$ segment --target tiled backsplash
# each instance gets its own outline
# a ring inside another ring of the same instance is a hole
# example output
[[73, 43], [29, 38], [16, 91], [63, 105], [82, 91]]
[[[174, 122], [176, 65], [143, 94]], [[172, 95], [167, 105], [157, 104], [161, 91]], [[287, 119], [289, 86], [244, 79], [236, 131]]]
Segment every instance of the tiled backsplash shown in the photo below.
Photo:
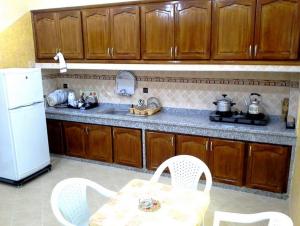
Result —
[[[297, 114], [299, 90], [299, 80], [295, 80], [291, 79], [291, 74], [277, 74], [265, 73], [261, 76], [256, 73], [209, 73], [189, 72], [185, 73], [181, 72], [133, 72], [137, 76], [138, 86], [135, 95], [131, 97], [125, 97], [115, 94], [115, 83], [114, 79], [117, 71], [91, 71], [71, 72], [65, 74], [44, 75], [44, 91], [46, 95], [53, 90], [61, 87], [65, 83], [79, 95], [79, 90], [94, 90], [98, 92], [100, 101], [107, 103], [115, 103], [134, 104], [141, 98], [146, 99], [149, 97], [154, 96], [159, 98], [163, 106], [170, 107], [201, 109], [213, 110], [216, 108], [212, 103], [225, 92], [236, 104], [236, 109], [245, 110], [245, 100], [249, 101], [249, 94], [253, 92], [261, 93], [263, 99], [263, 104], [268, 114], [281, 115], [281, 103], [284, 98], [290, 98], [290, 112], [295, 118]], [[148, 87], [149, 93], [144, 95], [142, 91], [144, 87]]]

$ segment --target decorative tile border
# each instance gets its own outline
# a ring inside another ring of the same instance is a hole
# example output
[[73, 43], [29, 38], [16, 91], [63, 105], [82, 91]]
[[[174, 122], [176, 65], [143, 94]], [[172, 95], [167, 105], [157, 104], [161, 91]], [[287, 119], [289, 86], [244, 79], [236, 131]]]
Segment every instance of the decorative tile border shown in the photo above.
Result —
[[[259, 86], [285, 87], [299, 88], [299, 81], [279, 80], [274, 80], [252, 79], [241, 79], [207, 78], [195, 78], [173, 77], [161, 77], [137, 76], [137, 81], [150, 82], [156, 82], [179, 83], [188, 83], [209, 84], [213, 84], [236, 85]], [[44, 75], [42, 79], [64, 78], [79, 79], [86, 79], [107, 80], [115, 80], [116, 75], [108, 75], [86, 74], [53, 74], [51, 75]]]

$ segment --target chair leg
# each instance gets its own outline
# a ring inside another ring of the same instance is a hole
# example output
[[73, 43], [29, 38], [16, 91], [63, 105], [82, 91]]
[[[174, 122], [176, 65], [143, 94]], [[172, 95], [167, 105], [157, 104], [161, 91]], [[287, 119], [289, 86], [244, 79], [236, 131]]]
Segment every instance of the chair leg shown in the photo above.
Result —
[[200, 226], [205, 226], [204, 221], [205, 216], [206, 215], [202, 214], [202, 221]]

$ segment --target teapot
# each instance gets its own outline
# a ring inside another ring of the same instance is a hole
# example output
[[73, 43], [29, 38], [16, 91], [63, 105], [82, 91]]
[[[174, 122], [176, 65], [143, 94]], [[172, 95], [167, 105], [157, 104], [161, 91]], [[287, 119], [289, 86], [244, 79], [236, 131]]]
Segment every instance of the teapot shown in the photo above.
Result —
[[262, 98], [260, 94], [256, 93], [251, 93], [249, 97], [250, 101], [250, 103], [248, 107], [248, 114], [253, 115], [257, 115], [262, 113], [262, 108], [260, 104], [262, 100]]

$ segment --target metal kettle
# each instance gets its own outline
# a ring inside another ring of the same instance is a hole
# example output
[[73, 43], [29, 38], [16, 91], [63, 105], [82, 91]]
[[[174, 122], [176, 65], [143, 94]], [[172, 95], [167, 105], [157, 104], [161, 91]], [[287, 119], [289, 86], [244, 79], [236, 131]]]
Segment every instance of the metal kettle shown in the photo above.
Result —
[[250, 101], [250, 103], [248, 107], [248, 114], [255, 115], [261, 114], [262, 112], [262, 108], [260, 104], [262, 100], [262, 98], [260, 94], [256, 93], [251, 93], [249, 97]]

